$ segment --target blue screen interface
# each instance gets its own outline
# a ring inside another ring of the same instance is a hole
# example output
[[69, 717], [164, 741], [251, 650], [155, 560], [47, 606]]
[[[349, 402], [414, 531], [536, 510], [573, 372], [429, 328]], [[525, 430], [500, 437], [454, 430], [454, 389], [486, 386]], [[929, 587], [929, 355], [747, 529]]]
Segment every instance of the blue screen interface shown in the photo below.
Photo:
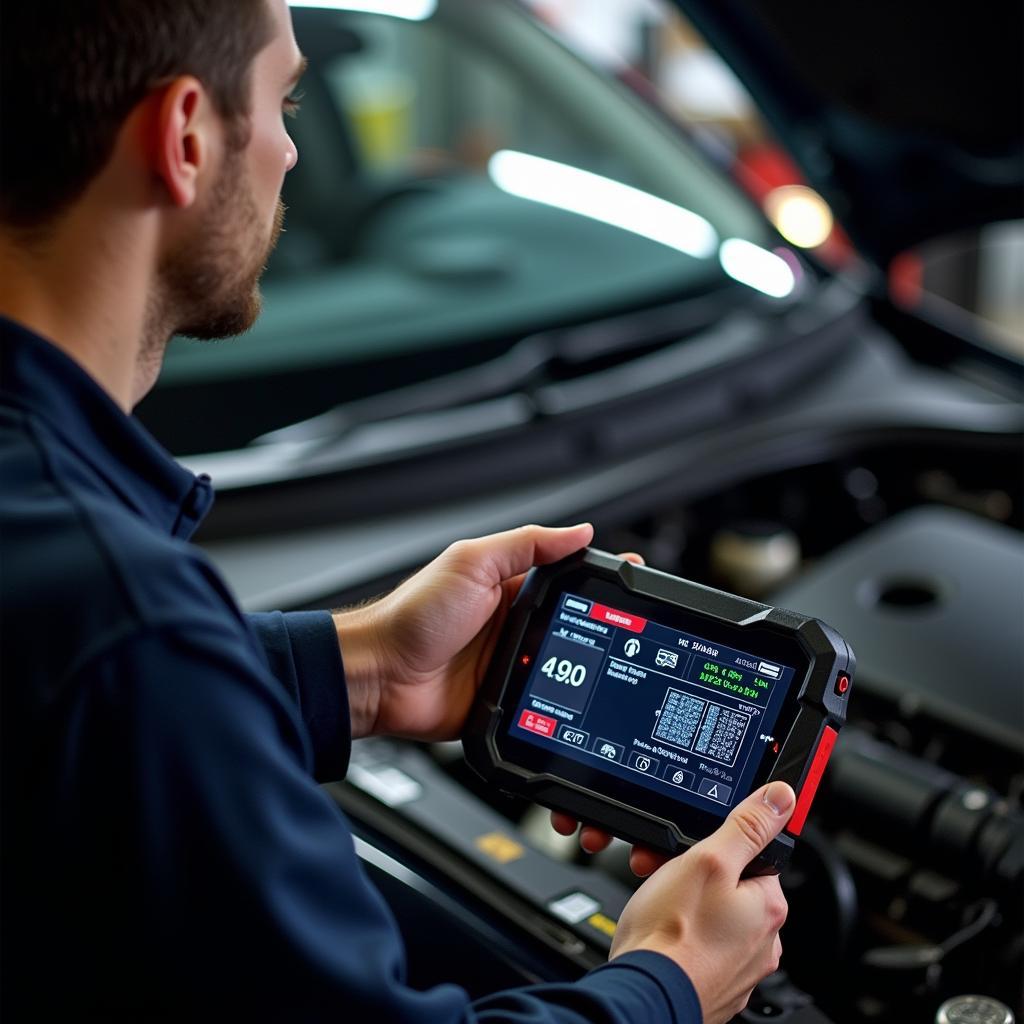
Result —
[[537, 655], [522, 653], [523, 662], [533, 665], [507, 734], [722, 816], [750, 791], [752, 779], [767, 751], [777, 753], [784, 738], [771, 733], [794, 679], [795, 669], [570, 593], [562, 593]]

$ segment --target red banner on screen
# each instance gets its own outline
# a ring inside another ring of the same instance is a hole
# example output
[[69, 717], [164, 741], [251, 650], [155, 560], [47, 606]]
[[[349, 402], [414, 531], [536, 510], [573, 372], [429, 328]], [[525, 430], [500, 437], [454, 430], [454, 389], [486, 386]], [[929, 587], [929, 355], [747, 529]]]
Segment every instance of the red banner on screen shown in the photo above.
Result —
[[598, 621], [622, 628], [630, 631], [639, 633], [643, 632], [648, 620], [632, 614], [619, 611], [600, 604], [595, 603], [591, 610], [590, 617]]

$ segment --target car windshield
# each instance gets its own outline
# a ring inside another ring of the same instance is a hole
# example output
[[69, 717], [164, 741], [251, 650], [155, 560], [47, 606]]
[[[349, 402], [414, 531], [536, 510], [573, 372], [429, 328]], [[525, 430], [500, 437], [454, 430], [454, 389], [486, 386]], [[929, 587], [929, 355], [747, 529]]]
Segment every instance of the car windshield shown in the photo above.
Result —
[[[350, 400], [418, 382], [491, 358], [531, 333], [731, 288], [743, 296], [783, 298], [793, 291], [800, 267], [761, 214], [686, 132], [610, 74], [599, 72], [569, 51], [524, 8], [504, 0], [363, 0], [292, 5], [296, 36], [309, 61], [301, 112], [290, 127], [301, 157], [285, 181], [286, 228], [264, 277], [264, 313], [246, 337], [214, 345], [175, 339], [157, 390], [140, 411], [159, 422], [158, 436], [178, 453], [226, 450]], [[184, 394], [191, 413], [179, 414]]]

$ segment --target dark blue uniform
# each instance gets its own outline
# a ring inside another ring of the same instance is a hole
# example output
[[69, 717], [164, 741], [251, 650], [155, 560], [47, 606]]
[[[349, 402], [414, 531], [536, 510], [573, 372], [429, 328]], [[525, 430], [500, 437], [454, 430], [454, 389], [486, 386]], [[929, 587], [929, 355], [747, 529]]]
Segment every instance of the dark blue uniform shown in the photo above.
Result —
[[388, 908], [362, 872], [345, 817], [316, 783], [343, 777], [351, 744], [344, 673], [332, 620], [327, 612], [245, 616], [212, 565], [187, 539], [213, 500], [210, 483], [184, 470], [71, 359], [36, 335], [0, 317], [0, 673], [2, 749], [2, 991], [4, 1019], [363, 1021], [699, 1022], [699, 1005], [685, 973], [659, 953], [631, 953], [571, 984], [539, 986], [496, 994], [474, 1004], [453, 984], [420, 993], [405, 986], [402, 944]]

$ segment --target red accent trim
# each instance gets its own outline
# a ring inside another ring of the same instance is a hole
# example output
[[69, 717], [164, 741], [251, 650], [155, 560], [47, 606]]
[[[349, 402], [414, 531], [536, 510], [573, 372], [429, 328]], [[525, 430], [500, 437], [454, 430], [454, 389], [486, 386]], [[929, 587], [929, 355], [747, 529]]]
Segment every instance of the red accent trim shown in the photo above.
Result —
[[617, 610], [594, 602], [589, 617], [636, 633], [642, 633], [648, 621], [644, 618]]
[[795, 836], [799, 835], [804, 825], [820, 781], [835, 743], [838, 734], [835, 729], [827, 726], [824, 729], [803, 785], [798, 795], [795, 809], [786, 827], [786, 831]]
[[844, 674], [840, 674], [837, 679], [836, 683], [835, 690], [838, 695], [844, 695], [849, 688], [850, 682], [849, 677]]

